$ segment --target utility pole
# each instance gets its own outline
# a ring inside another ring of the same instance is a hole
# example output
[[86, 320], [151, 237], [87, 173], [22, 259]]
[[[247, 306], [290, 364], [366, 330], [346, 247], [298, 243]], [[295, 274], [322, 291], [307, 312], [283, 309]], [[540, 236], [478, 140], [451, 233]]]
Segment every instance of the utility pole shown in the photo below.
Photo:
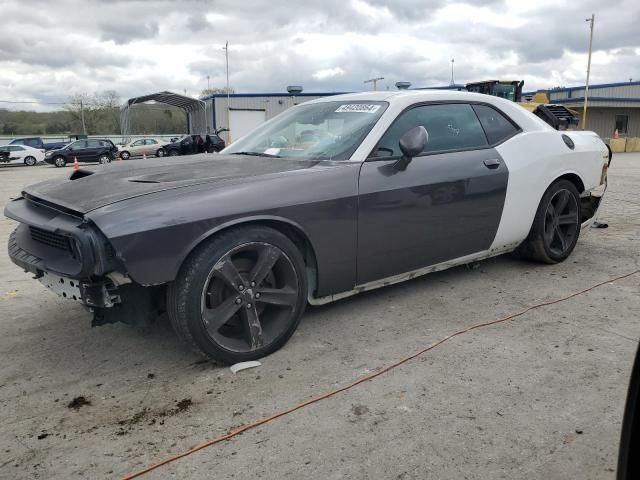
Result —
[[585, 87], [584, 100], [582, 122], [582, 128], [585, 129], [586, 127], [587, 110], [588, 96], [589, 82], [592, 50], [593, 30], [594, 30], [595, 14], [591, 14], [593, 15], [589, 18], [585, 19], [585, 21], [590, 23], [590, 33], [589, 46], [588, 57], [587, 74]]
[[[229, 74], [229, 67], [228, 46], [228, 42], [227, 40], [223, 49], [225, 50], [226, 68], [226, 82], [227, 104], [227, 127], [230, 131], [230, 97]], [[231, 139], [231, 131], [227, 132], [228, 140], [229, 142]]]
[[207, 89], [209, 92], [210, 88], [210, 75], [207, 75]]
[[87, 135], [85, 120], [84, 114], [83, 103], [82, 98], [80, 101], [81, 120], [82, 124], [83, 132], [84, 135]]
[[454, 79], [454, 58], [452, 58], [451, 61], [451, 77], [450, 86], [452, 86], [455, 84]]
[[372, 90], [375, 91], [377, 90], [377, 81], [382, 80], [385, 78], [383, 77], [376, 77], [378, 78], [374, 78], [367, 80], [364, 81], [365, 85], [367, 83], [372, 83]]

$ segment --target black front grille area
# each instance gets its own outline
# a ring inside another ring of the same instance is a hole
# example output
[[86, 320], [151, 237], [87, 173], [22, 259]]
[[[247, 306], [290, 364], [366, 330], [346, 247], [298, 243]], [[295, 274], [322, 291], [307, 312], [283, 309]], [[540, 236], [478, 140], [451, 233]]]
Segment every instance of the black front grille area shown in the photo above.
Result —
[[49, 246], [58, 249], [67, 251], [71, 251], [71, 247], [70, 242], [68, 237], [44, 230], [34, 226], [30, 226], [31, 238], [35, 241]]

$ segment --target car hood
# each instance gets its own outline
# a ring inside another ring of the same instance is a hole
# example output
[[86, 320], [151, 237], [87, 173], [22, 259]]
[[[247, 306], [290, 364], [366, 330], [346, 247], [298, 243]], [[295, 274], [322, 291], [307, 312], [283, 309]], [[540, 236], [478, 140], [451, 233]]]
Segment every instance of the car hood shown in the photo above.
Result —
[[68, 179], [62, 180], [56, 179], [35, 184], [25, 188], [24, 193], [28, 197], [32, 197], [83, 214], [101, 207], [138, 196], [179, 188], [202, 184], [211, 184], [226, 183], [230, 181], [249, 181], [252, 177], [279, 173], [309, 168], [318, 163], [311, 161], [231, 155], [216, 155], [205, 159], [192, 157], [180, 158], [176, 157], [122, 162], [118, 161], [92, 169], [81, 169], [74, 172]]

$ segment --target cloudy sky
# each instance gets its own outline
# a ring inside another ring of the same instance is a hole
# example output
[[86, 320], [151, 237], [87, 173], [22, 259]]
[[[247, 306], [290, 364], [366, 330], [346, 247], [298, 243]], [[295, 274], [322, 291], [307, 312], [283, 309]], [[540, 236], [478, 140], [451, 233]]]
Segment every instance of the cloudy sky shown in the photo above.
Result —
[[1, 33], [0, 40], [0, 100], [63, 102], [70, 93], [115, 90], [124, 98], [167, 89], [195, 96], [207, 85], [207, 75], [212, 87], [225, 85], [224, 42], [230, 41], [230, 84], [238, 92], [282, 92], [287, 85], [302, 84], [306, 92], [364, 90], [363, 79], [384, 77], [378, 88], [394, 88], [395, 81], [411, 81], [414, 87], [449, 84], [451, 58], [455, 58], [455, 81], [460, 83], [491, 78], [525, 79], [525, 89], [584, 84], [588, 43], [588, 25], [584, 19], [596, 13], [592, 83], [640, 80], [640, 1], [623, 0], [612, 3], [601, 0], [549, 0], [527, 1], [477, 0], [266, 0], [0, 0]]

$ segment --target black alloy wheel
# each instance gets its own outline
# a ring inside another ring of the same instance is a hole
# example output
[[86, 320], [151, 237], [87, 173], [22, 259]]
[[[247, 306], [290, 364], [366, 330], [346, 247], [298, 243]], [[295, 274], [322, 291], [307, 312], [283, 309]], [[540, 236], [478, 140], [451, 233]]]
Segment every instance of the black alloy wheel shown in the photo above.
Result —
[[307, 290], [306, 270], [302, 256], [296, 246], [284, 234], [266, 227], [256, 226], [230, 230], [199, 248], [184, 265], [178, 277], [168, 290], [168, 312], [174, 328], [180, 337], [190, 343], [193, 348], [211, 358], [226, 363], [255, 360], [275, 351], [285, 344], [297, 327], [305, 307]]
[[561, 262], [568, 258], [575, 247], [580, 233], [581, 223], [581, 210], [580, 195], [574, 183], [563, 179], [553, 183], [544, 194], [538, 207], [529, 235], [520, 247], [520, 253], [524, 256], [533, 260], [551, 264]]
[[547, 247], [553, 254], [559, 257], [564, 255], [573, 244], [579, 230], [578, 205], [576, 199], [569, 190], [563, 189], [559, 189], [553, 196], [548, 204], [545, 214], [544, 233], [544, 240]]
[[237, 247], [226, 254], [214, 265], [207, 283], [202, 293], [202, 319], [208, 333], [216, 343], [231, 351], [238, 352], [248, 352], [259, 349], [271, 343], [286, 331], [290, 325], [298, 298], [298, 281], [295, 269], [290, 259], [278, 247], [265, 243], [252, 242]]
[[127, 151], [122, 151], [120, 154], [120, 158], [123, 160], [128, 160], [130, 157], [130, 153]]
[[165, 156], [165, 152], [163, 148], [161, 148], [157, 150], [155, 155], [157, 156], [155, 157], [163, 157]]

